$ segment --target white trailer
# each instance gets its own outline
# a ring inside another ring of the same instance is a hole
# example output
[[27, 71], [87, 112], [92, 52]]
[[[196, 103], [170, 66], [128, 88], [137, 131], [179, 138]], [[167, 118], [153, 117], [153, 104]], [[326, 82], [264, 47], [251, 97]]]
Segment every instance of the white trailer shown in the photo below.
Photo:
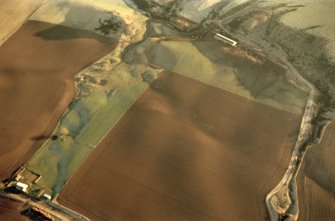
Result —
[[235, 47], [237, 44], [237, 42], [229, 38], [218, 33], [216, 33], [214, 37], [215, 39], [220, 40], [226, 43], [230, 44], [230, 45]]

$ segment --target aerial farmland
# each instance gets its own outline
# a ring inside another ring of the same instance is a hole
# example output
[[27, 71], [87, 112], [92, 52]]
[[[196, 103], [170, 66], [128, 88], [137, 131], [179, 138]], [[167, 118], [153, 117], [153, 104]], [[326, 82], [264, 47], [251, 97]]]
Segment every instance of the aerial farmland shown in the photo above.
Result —
[[332, 169], [334, 165], [334, 109], [335, 105], [333, 12], [335, 5], [327, 0], [306, 1], [204, 0], [94, 0], [36, 0], [18, 1], [0, 0], [0, 220], [102, 220], [163, 220], [209, 220], [331, 221], [335, 219], [335, 175]]
[[44, 0], [29, 0], [25, 1], [15, 0], [2, 0], [0, 3], [0, 9], [1, 13], [0, 18], [1, 21], [0, 26], [0, 45], [6, 40], [15, 32], [16, 32], [25, 21], [42, 5], [43, 1]]
[[[30, 157], [32, 152], [36, 151], [41, 144], [51, 135], [61, 116], [69, 104], [76, 94], [73, 75], [113, 49], [115, 42], [105, 38], [92, 35], [93, 39], [87, 39], [81, 40], [80, 36], [88, 34], [83, 31], [79, 31], [69, 28], [60, 26], [56, 26], [36, 21], [28, 21], [7, 41], [2, 45], [2, 49], [0, 53], [1, 73], [2, 84], [1, 91], [1, 101], [3, 102], [1, 108], [1, 146], [3, 146], [1, 157], [1, 178], [7, 177], [18, 167]], [[16, 137], [19, 132], [20, 136]]]
[[[134, 217], [140, 217], [144, 220], [206, 220], [210, 219], [219, 220], [225, 217], [231, 220], [244, 220], [251, 216], [258, 216], [258, 205], [262, 213], [259, 218], [265, 219], [266, 213], [262, 200], [273, 184], [278, 182], [284, 170], [285, 161], [292, 150], [294, 142], [294, 134], [298, 133], [299, 117], [261, 104], [254, 103], [246, 99], [171, 72], [164, 72], [137, 101], [96, 148], [80, 170], [65, 187], [59, 198], [60, 202], [69, 207], [78, 208], [81, 212], [94, 220], [105, 215], [107, 219], [130, 220]], [[243, 198], [239, 204], [229, 204], [234, 197]], [[87, 183], [91, 188], [86, 188], [82, 183]], [[255, 136], [262, 130], [262, 136]], [[243, 140], [238, 136], [243, 133]], [[248, 127], [241, 128], [242, 123]], [[137, 209], [129, 213], [132, 208]]]
[[1, 220], [16, 220], [21, 221], [28, 220], [24, 218], [26, 217], [20, 215], [20, 210], [22, 210], [23, 204], [19, 202], [16, 202], [12, 200], [8, 200], [4, 198], [0, 198], [0, 208]]
[[[332, 168], [334, 168], [334, 160], [332, 160], [332, 156], [334, 156], [334, 124], [332, 123], [327, 128], [324, 134], [323, 140], [317, 146], [315, 149], [311, 149], [307, 151], [305, 161], [301, 169], [301, 172], [298, 178], [299, 200], [302, 204], [302, 208], [310, 208], [309, 210], [301, 214], [300, 220], [314, 220], [318, 219], [325, 220], [332, 220], [335, 207], [335, 200], [334, 193], [335, 189], [334, 185], [335, 179], [335, 174]], [[314, 169], [318, 167], [318, 171]]]

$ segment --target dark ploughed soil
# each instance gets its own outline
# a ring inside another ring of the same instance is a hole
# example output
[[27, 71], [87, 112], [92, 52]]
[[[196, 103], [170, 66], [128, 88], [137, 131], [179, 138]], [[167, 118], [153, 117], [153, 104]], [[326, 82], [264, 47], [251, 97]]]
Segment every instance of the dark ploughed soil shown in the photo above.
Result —
[[12, 201], [5, 198], [0, 197], [0, 221], [19, 221], [23, 220], [27, 221], [29, 220], [20, 214], [23, 204], [18, 202]]
[[60, 203], [85, 215], [94, 220], [193, 220], [221, 220], [238, 221], [266, 219], [265, 196], [281, 179], [289, 162], [300, 124], [300, 117], [257, 103], [177, 74], [165, 72], [136, 102], [96, 148], [85, 163], [65, 187], [58, 198]]
[[30, 157], [53, 131], [59, 119], [75, 95], [73, 76], [83, 69], [114, 49], [116, 44], [113, 40], [96, 35], [89, 32], [35, 21], [28, 21], [0, 49], [0, 180], [7, 178]]
[[308, 150], [298, 176], [298, 180], [299, 214], [299, 221], [314, 221], [318, 220], [323, 221], [335, 221], [335, 141], [335, 124], [333, 121], [327, 128], [320, 144]]

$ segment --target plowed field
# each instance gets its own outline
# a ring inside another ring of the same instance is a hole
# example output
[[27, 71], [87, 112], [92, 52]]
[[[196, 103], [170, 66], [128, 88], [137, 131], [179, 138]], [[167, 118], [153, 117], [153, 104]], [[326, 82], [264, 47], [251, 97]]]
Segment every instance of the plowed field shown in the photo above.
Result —
[[263, 105], [174, 73], [164, 72], [137, 101], [96, 148], [85, 163], [65, 187], [58, 198], [60, 203], [85, 215], [94, 220], [244, 220], [266, 220], [265, 196], [280, 180], [290, 159], [292, 149], [299, 129], [300, 117]]

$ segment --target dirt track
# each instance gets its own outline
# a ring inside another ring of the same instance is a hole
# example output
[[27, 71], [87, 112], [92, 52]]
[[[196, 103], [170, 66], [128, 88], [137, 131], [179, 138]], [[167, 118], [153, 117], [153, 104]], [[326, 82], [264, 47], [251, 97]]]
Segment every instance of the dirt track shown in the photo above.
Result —
[[327, 127], [322, 139], [321, 143], [316, 146], [311, 147], [306, 153], [305, 159], [299, 172], [297, 180], [300, 212], [298, 220], [303, 221], [315, 221], [313, 220], [331, 221], [335, 220], [335, 163], [334, 159], [335, 153], [335, 123], [333, 122]]
[[53, 131], [59, 119], [75, 95], [73, 76], [86, 67], [115, 48], [115, 42], [109, 39], [88, 32], [40, 22], [29, 21], [0, 48], [0, 169], [0, 180], [7, 178], [33, 154], [36, 150]]
[[290, 156], [298, 131], [300, 117], [248, 100], [241, 97], [176, 74], [164, 73], [130, 109], [100, 144], [65, 188], [58, 199], [62, 204], [81, 213], [94, 220], [246, 220], [258, 218], [264, 221], [266, 216], [265, 196], [281, 178], [289, 161]]

